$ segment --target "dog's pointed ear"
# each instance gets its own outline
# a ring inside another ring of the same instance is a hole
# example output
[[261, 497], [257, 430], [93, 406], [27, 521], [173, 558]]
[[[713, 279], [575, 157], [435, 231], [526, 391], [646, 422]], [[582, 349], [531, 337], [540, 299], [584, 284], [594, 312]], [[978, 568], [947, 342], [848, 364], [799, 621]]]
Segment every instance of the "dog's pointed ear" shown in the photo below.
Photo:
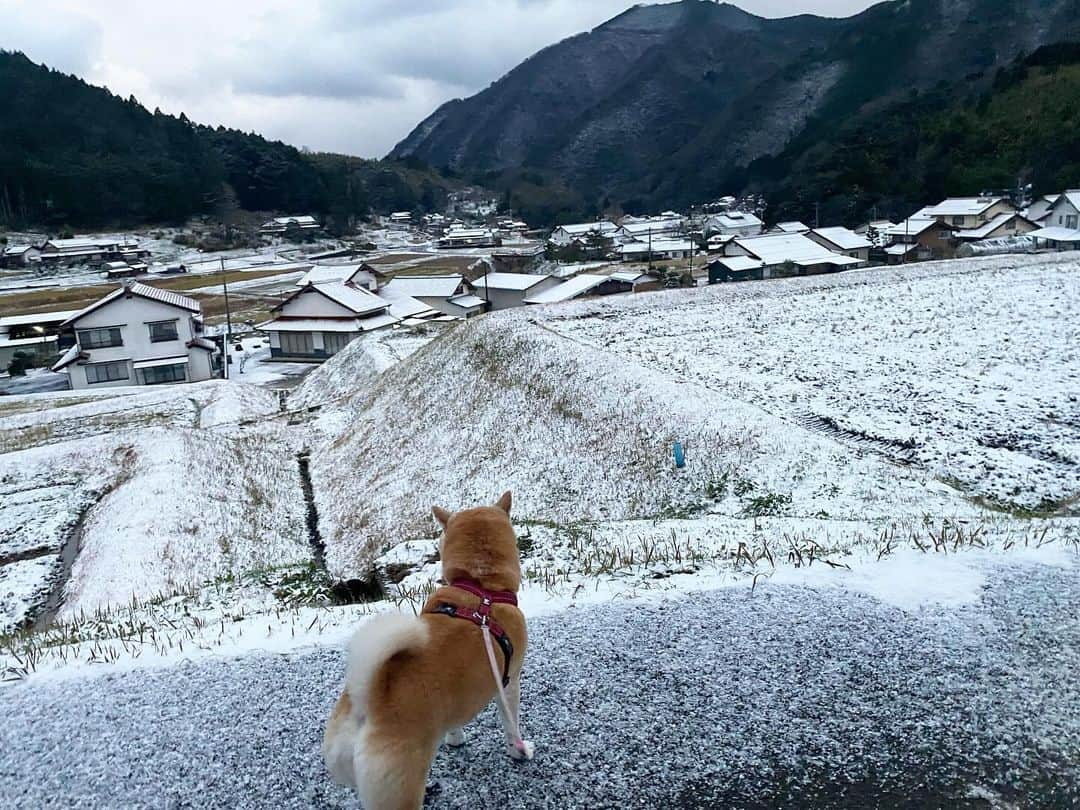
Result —
[[511, 491], [506, 491], [499, 499], [496, 506], [509, 515], [511, 511], [512, 501], [512, 496]]
[[450, 512], [443, 508], [438, 506], [433, 506], [432, 511], [434, 516], [444, 528], [445, 528], [452, 516]]

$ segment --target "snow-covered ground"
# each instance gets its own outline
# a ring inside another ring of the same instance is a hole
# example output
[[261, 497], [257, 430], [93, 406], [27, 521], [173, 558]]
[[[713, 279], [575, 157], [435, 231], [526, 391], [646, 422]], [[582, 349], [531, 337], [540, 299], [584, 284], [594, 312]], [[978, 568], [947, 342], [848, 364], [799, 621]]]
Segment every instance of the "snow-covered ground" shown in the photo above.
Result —
[[[1073, 609], [1080, 597], [1077, 569], [1033, 560], [967, 559], [967, 564], [938, 560], [963, 583], [957, 598], [943, 599], [907, 569], [900, 573], [910, 589], [900, 601], [826, 568], [815, 581], [743, 587], [571, 608], [551, 617], [532, 618], [523, 680], [522, 725], [537, 747], [536, 760], [520, 765], [506, 759], [492, 708], [468, 728], [465, 748], [440, 750], [431, 773], [434, 784], [427, 806], [435, 808], [798, 807], [1072, 808], [1080, 799], [1080, 681], [1071, 675], [1080, 667], [1080, 628]], [[120, 672], [98, 664], [107, 674], [91, 680], [26, 683], [0, 691], [0, 793], [10, 808], [66, 807], [356, 808], [355, 796], [331, 783], [319, 756], [322, 729], [344, 677], [344, 654], [323, 648], [285, 655], [251, 655], [193, 662], [158, 671]], [[888, 573], [904, 562], [885, 560], [876, 570]]]

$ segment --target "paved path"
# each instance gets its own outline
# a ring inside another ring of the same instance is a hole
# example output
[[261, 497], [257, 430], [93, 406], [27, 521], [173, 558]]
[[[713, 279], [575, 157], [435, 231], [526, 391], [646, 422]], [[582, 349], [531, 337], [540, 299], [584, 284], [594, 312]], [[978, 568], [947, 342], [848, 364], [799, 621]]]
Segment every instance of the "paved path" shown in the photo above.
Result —
[[[909, 614], [857, 594], [779, 586], [727, 590], [649, 608], [615, 604], [534, 622], [524, 695], [525, 725], [539, 747], [536, 761], [520, 766], [500, 756], [495, 719], [490, 709], [469, 730], [471, 743], [460, 751], [439, 753], [432, 773], [441, 788], [429, 803], [432, 808], [813, 807], [1076, 807], [1080, 802], [1080, 579], [1077, 568], [991, 568], [979, 605]], [[38, 686], [25, 684], [0, 691], [0, 792], [5, 807], [356, 807], [349, 793], [332, 786], [319, 759], [320, 731], [343, 673], [342, 655], [331, 649], [290, 656], [258, 656]]]

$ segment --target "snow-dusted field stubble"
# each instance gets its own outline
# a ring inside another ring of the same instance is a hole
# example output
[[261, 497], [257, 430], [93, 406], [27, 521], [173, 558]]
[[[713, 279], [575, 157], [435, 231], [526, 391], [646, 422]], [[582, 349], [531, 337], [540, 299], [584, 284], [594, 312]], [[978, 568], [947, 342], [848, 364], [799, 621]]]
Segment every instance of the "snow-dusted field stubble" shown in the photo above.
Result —
[[[241, 424], [269, 416], [277, 410], [277, 396], [258, 389], [221, 383], [153, 389], [115, 389], [90, 395], [50, 394], [0, 399], [0, 630], [11, 629], [38, 613], [51, 590], [64, 586], [62, 615], [69, 617], [136, 598], [143, 599], [255, 569], [306, 561], [310, 558], [298, 472], [290, 437], [275, 421], [260, 422], [256, 430]], [[61, 552], [69, 541], [77, 543], [65, 560]]]

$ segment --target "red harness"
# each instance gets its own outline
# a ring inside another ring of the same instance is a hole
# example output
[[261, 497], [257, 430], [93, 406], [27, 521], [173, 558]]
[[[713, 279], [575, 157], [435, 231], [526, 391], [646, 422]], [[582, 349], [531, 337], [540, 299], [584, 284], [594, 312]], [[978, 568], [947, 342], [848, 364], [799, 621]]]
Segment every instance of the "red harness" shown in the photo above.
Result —
[[475, 581], [466, 579], [456, 579], [449, 585], [478, 597], [482, 602], [476, 609], [445, 602], [441, 603], [430, 612], [470, 621], [480, 627], [486, 626], [493, 637], [499, 645], [504, 655], [503, 682], [504, 688], [509, 682], [509, 671], [514, 650], [512, 643], [505, 631], [490, 615], [493, 604], [506, 604], [514, 606], [518, 604], [516, 593], [509, 591], [488, 591]]

